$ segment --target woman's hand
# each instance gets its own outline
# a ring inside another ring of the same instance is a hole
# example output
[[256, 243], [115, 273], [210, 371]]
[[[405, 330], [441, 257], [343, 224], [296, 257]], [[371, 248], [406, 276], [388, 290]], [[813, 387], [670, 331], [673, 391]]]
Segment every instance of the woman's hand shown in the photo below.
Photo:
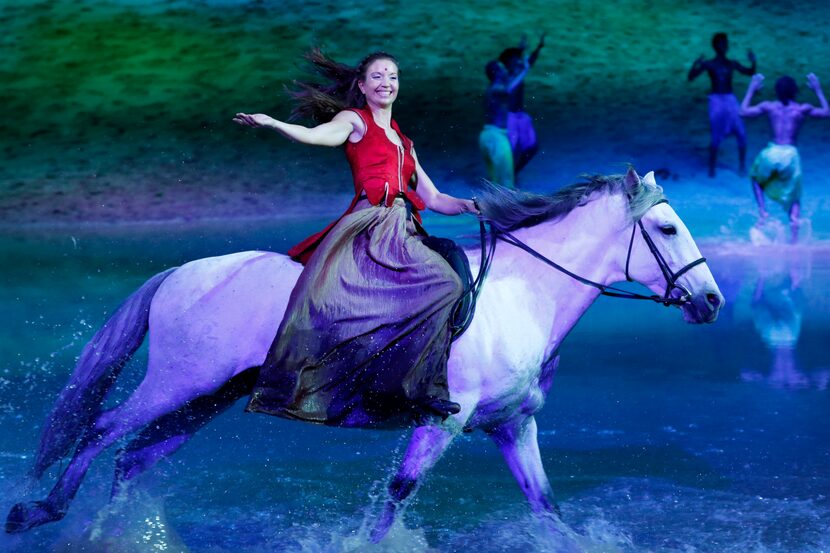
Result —
[[276, 120], [265, 114], [257, 113], [259, 114], [253, 114], [237, 113], [233, 120], [235, 122], [241, 125], [256, 128], [263, 127], [274, 128]]
[[480, 212], [474, 199], [468, 200], [461, 200], [462, 205], [463, 209], [462, 213], [471, 213], [478, 216], [481, 216], [481, 212]]
[[416, 163], [416, 170], [418, 181], [417, 193], [422, 199], [427, 207], [435, 212], [451, 216], [469, 213], [480, 215], [474, 200], [461, 199], [439, 192], [433, 182], [420, 165], [417, 155], [413, 149], [412, 153]]

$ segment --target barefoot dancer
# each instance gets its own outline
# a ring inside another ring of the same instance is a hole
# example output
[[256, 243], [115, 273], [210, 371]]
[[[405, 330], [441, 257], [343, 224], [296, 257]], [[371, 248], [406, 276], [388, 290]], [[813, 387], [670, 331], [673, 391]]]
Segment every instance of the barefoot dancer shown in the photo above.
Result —
[[817, 77], [812, 73], [807, 76], [808, 86], [814, 91], [820, 103], [820, 107], [794, 102], [799, 89], [794, 79], [788, 76], [781, 77], [776, 83], [775, 89], [778, 101], [764, 101], [752, 107], [751, 103], [755, 92], [761, 88], [764, 78], [760, 73], [754, 76], [742, 101], [740, 114], [744, 117], [755, 117], [766, 114], [769, 119], [773, 140], [757, 156], [750, 172], [754, 194], [758, 204], [760, 217], [763, 221], [768, 215], [765, 207], [764, 194], [783, 205], [789, 214], [792, 242], [797, 240], [800, 209], [801, 181], [801, 166], [799, 153], [795, 145], [800, 128], [805, 116], [821, 118], [830, 117], [830, 109]]
[[527, 63], [524, 64], [524, 69], [511, 78], [507, 70], [502, 63], [497, 60], [492, 60], [485, 66], [485, 71], [490, 82], [485, 92], [484, 98], [485, 110], [485, 124], [479, 136], [479, 145], [488, 168], [488, 178], [493, 182], [509, 188], [515, 188], [514, 155], [508, 133], [508, 120], [510, 95], [515, 88], [520, 85], [527, 72]]
[[732, 75], [734, 70], [746, 75], [753, 75], [756, 71], [756, 58], [752, 51], [748, 50], [747, 55], [751, 65], [747, 68], [738, 62], [725, 57], [728, 50], [728, 39], [726, 33], [716, 33], [712, 39], [712, 45], [716, 53], [714, 58], [707, 60], [701, 55], [694, 63], [688, 74], [688, 80], [692, 81], [706, 70], [711, 82], [711, 92], [709, 96], [709, 112], [711, 139], [709, 157], [709, 176], [714, 178], [719, 146], [723, 139], [731, 134], [735, 135], [738, 143], [740, 171], [743, 175], [745, 171], [746, 145], [745, 129], [739, 115], [739, 106], [732, 89]]
[[294, 259], [305, 263], [305, 269], [295, 287], [282, 322], [264, 364], [248, 410], [312, 422], [349, 427], [401, 426], [412, 422], [437, 421], [459, 411], [459, 405], [449, 400], [446, 366], [451, 336], [450, 319], [463, 290], [461, 280], [443, 257], [425, 245], [418, 211], [426, 207], [447, 215], [476, 212], [473, 202], [441, 194], [421, 167], [412, 144], [392, 118], [392, 106], [398, 94], [398, 64], [391, 55], [380, 52], [369, 55], [356, 68], [337, 63], [316, 50], [307, 55], [316, 71], [330, 82], [325, 85], [298, 82], [294, 115], [309, 116], [322, 123], [312, 129], [279, 121], [263, 114], [238, 114], [234, 120], [241, 125], [270, 128], [293, 140], [312, 145], [337, 146], [343, 145], [354, 177], [355, 197], [343, 217], [288, 251]]

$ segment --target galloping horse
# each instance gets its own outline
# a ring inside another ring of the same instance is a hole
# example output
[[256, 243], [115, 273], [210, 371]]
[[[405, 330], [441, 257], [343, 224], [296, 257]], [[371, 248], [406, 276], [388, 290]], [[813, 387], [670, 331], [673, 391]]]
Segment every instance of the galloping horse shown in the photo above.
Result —
[[[373, 541], [381, 540], [393, 523], [402, 502], [461, 430], [481, 429], [493, 438], [534, 511], [544, 513], [558, 510], [539, 453], [534, 415], [542, 406], [559, 360], [557, 351], [564, 338], [600, 293], [619, 294], [609, 284], [628, 279], [650, 287], [657, 302], [678, 306], [689, 323], [714, 322], [724, 299], [688, 230], [664, 198], [651, 172], [642, 179], [632, 169], [623, 177], [595, 177], [547, 196], [492, 189], [478, 203], [499, 238], [470, 328], [453, 344], [448, 364], [449, 394], [463, 409], [442, 424], [416, 427], [398, 472], [389, 484], [385, 507], [372, 532]], [[45, 424], [33, 472], [38, 477], [77, 444], [74, 455], [46, 500], [14, 505], [6, 522], [6, 532], [19, 532], [63, 517], [92, 460], [119, 438], [139, 432], [117, 455], [114, 491], [184, 444], [197, 430], [250, 391], [275, 334], [301, 267], [282, 254], [251, 251], [198, 260], [152, 277], [123, 304], [86, 345], [74, 371]], [[129, 398], [111, 410], [101, 411], [103, 400], [125, 363], [140, 345], [149, 329], [149, 360], [145, 377]], [[478, 253], [470, 252], [473, 267], [477, 265]]]

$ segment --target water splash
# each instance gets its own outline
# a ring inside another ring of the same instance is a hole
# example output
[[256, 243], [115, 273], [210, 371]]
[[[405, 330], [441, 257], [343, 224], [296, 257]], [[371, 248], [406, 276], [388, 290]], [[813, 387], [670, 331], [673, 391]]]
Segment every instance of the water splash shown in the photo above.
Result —
[[[756, 246], [782, 245], [791, 243], [791, 230], [789, 224], [784, 224], [779, 219], [768, 218], [755, 224], [749, 231], [750, 242]], [[799, 221], [798, 228], [798, 243], [807, 243], [811, 242], [812, 236], [812, 220], [805, 218]]]
[[133, 488], [119, 495], [97, 513], [94, 518], [78, 536], [64, 536], [62, 545], [54, 547], [56, 552], [63, 553], [96, 553], [100, 552], [139, 553], [189, 553], [190, 549], [184, 543], [172, 525], [168, 523], [163, 500], [140, 488]]

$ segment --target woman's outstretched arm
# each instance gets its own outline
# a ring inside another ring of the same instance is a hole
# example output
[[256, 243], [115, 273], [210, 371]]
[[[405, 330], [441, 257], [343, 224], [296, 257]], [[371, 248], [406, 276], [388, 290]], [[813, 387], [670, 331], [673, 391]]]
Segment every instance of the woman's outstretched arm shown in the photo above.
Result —
[[253, 114], [237, 113], [233, 121], [243, 126], [268, 128], [276, 131], [287, 138], [305, 144], [335, 147], [343, 144], [352, 134], [357, 133], [351, 140], [358, 141], [365, 132], [364, 124], [357, 114], [351, 111], [341, 111], [330, 122], [324, 123], [311, 128], [300, 125], [283, 122], [264, 114]]
[[470, 213], [479, 214], [473, 200], [461, 199], [439, 192], [434, 184], [421, 166], [416, 155], [415, 157], [417, 174], [418, 179], [417, 192], [428, 208], [439, 213], [450, 215], [456, 215], [464, 213]]

